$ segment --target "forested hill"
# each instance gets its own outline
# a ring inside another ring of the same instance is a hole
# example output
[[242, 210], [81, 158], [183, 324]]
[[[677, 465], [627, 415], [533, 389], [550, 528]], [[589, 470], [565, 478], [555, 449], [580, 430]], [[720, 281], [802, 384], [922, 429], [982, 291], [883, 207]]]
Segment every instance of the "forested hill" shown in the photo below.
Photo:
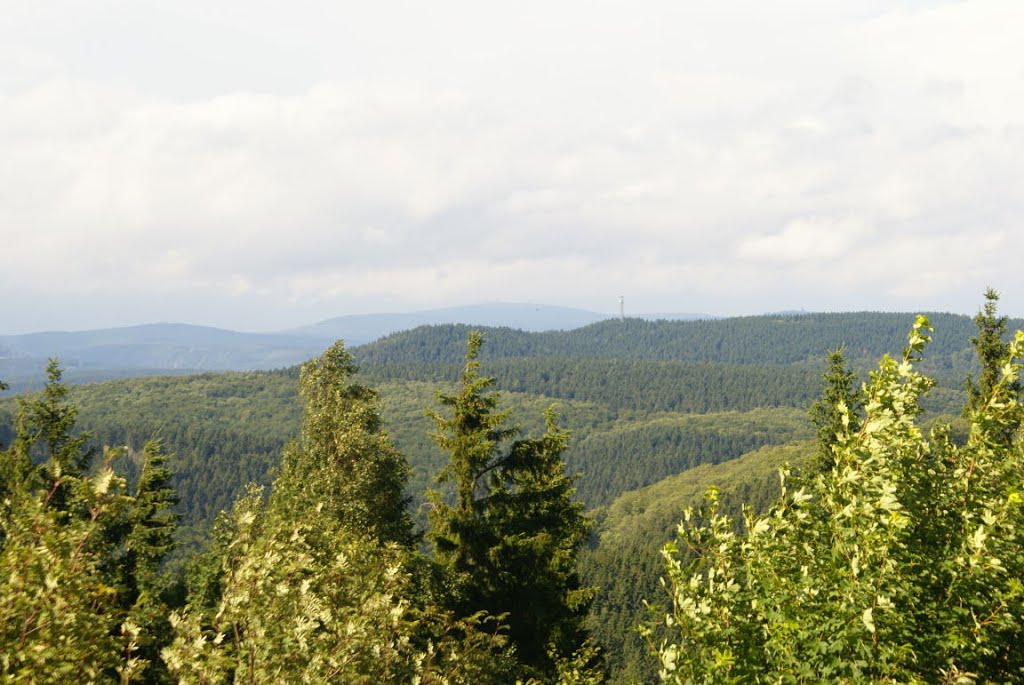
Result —
[[[845, 344], [848, 358], [855, 363], [876, 359], [884, 353], [898, 353], [905, 343], [905, 335], [917, 314], [907, 313], [856, 312], [751, 316], [725, 319], [685, 321], [609, 320], [569, 331], [531, 333], [505, 328], [484, 329], [488, 342], [483, 353], [483, 359], [527, 357], [606, 358], [714, 362], [734, 364], [794, 364], [808, 361], [818, 364], [830, 350]], [[459, 363], [470, 327], [459, 325], [421, 327], [389, 336], [355, 349], [355, 356], [362, 365], [405, 363]], [[945, 313], [928, 314], [936, 332], [929, 348], [929, 360], [939, 369], [961, 370], [972, 358], [969, 339], [975, 332], [972, 317]], [[1009, 329], [1024, 327], [1024, 320], [1010, 320]]]
[[[900, 350], [910, 315], [856, 313], [770, 316], [700, 321], [610, 320], [570, 332], [530, 333], [506, 328], [487, 328], [483, 367], [512, 405], [538, 420], [544, 405], [557, 401], [574, 437], [567, 455], [571, 468], [584, 474], [577, 486], [580, 497], [590, 506], [605, 504], [624, 490], [649, 484], [692, 466], [734, 457], [745, 450], [807, 436], [804, 411], [819, 391], [826, 352], [845, 342], [851, 361]], [[239, 493], [247, 481], [267, 482], [284, 443], [298, 432], [297, 367], [273, 373], [214, 374], [129, 380], [77, 387], [72, 395], [82, 408], [81, 427], [93, 431], [98, 444], [130, 444], [136, 448], [153, 435], [162, 437], [169, 452], [186, 523], [208, 522]], [[418, 498], [436, 473], [438, 456], [428, 437], [432, 425], [423, 412], [435, 406], [434, 391], [452, 387], [460, 375], [468, 326], [442, 325], [418, 328], [354, 349], [362, 380], [383, 394], [387, 424], [414, 467], [409, 493]], [[935, 315], [935, 339], [927, 358], [941, 382], [928, 398], [928, 412], [956, 414], [963, 401], [960, 385], [973, 360], [969, 341], [975, 330], [968, 316]], [[14, 433], [16, 402], [0, 400], [0, 445], [9, 444]], [[756, 414], [765, 408], [788, 409], [793, 413]]]

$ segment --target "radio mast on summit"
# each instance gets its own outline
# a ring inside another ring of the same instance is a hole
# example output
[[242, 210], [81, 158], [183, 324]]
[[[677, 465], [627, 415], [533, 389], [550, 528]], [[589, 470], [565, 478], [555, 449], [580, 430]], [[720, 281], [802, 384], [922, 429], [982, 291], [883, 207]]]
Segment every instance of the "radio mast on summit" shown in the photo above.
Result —
[[620, 311], [620, 321], [624, 321], [625, 318], [624, 313], [624, 296], [620, 295], [619, 299]]

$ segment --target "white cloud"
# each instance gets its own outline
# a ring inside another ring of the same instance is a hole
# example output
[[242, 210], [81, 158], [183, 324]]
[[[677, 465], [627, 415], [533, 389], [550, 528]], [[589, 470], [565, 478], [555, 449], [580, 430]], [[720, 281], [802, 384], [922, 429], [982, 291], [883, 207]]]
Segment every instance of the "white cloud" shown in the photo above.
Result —
[[801, 217], [788, 222], [778, 233], [742, 239], [737, 248], [737, 256], [753, 261], [782, 262], [828, 262], [842, 256], [856, 240], [866, 238], [871, 233], [855, 221], [823, 217]]
[[[5, 292], [29, 302], [75, 301], [80, 323], [117, 323], [118, 311], [236, 326], [271, 329], [347, 312], [485, 300], [538, 300], [600, 308], [624, 293], [635, 309], [743, 313], [786, 308], [973, 308], [982, 287], [994, 284], [1024, 314], [1024, 284], [1014, 257], [1024, 202], [1018, 167], [1024, 152], [1024, 57], [1016, 34], [1024, 8], [1013, 0], [858, 4], [802, 0], [768, 6], [760, 3], [526, 3], [501, 10], [471, 2], [285, 5], [177, 2], [171, 10], [112, 0], [92, 7], [68, 3], [22, 4], [0, 30], [0, 56], [20, 66], [0, 71], [0, 238], [7, 254], [0, 276]], [[190, 306], [161, 310], [176, 298]]]

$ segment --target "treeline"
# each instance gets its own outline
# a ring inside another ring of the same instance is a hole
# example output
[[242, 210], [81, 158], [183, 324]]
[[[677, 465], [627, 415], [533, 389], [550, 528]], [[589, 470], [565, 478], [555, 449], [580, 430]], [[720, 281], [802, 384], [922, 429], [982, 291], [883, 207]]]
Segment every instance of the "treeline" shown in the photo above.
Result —
[[[786, 314], [690, 321], [648, 321], [640, 319], [608, 320], [570, 331], [531, 333], [502, 328], [484, 329], [489, 341], [484, 359], [549, 357], [639, 359], [662, 361], [693, 361], [732, 364], [761, 364], [788, 365], [806, 362], [816, 364], [831, 350], [845, 345], [849, 362], [857, 365], [902, 347], [904, 333], [914, 320], [914, 314], [874, 312], [846, 313]], [[461, 345], [471, 327], [460, 325], [438, 325], [397, 333], [353, 350], [359, 365], [419, 362], [457, 364], [460, 358]], [[975, 329], [969, 316], [937, 313], [929, 315], [937, 330], [929, 355], [929, 368], [951, 370], [974, 360], [968, 340]], [[1011, 326], [1023, 326], [1024, 322], [1013, 319]]]
[[[184, 527], [207, 527], [221, 510], [226, 510], [249, 482], [268, 485], [272, 469], [279, 463], [282, 447], [299, 433], [302, 411], [294, 379], [288, 374], [268, 372], [225, 373], [141, 378], [69, 387], [69, 400], [81, 408], [76, 418], [80, 428], [93, 434], [92, 443], [99, 446], [125, 446], [136, 451], [151, 439], [158, 439], [170, 455], [168, 465], [174, 474], [172, 483], [180, 498], [179, 512]], [[8, 436], [1, 444], [12, 444], [18, 402], [10, 400], [0, 403], [0, 436]], [[123, 475], [131, 476], [129, 459], [119, 467]]]
[[[804, 407], [813, 398], [818, 382], [818, 368], [759, 365], [739, 365], [699, 362], [555, 358], [540, 357], [527, 359], [492, 359], [487, 362], [501, 390], [537, 394], [553, 398], [594, 402], [615, 410], [670, 411], [684, 413], [700, 413], [731, 410], [742, 411], [771, 406]], [[454, 380], [460, 372], [456, 364], [395, 363], [379, 364], [367, 362], [360, 367], [362, 376], [371, 382], [380, 383], [396, 380]]]
[[[877, 462], [887, 455], [858, 428], [872, 417], [898, 417], [903, 433], [879, 424], [890, 443], [917, 445], [905, 454], [975, 455], [1007, 479], [1003, 456], [1015, 443], [1016, 427], [999, 412], [1019, 412], [1019, 382], [1001, 379], [1009, 350], [993, 302], [968, 348], [983, 360], [967, 364], [962, 351], [947, 354], [948, 368], [970, 366], [980, 372], [962, 388], [932, 389], [933, 411], [965, 413], [956, 431], [938, 429], [925, 447], [917, 423], [926, 384], [905, 367], [886, 360], [869, 385], [884, 402], [871, 406], [839, 354], [820, 393], [823, 363], [705, 363], [686, 361], [490, 357], [484, 366], [496, 379], [479, 376], [480, 340], [461, 364], [419, 361], [356, 364], [337, 346], [301, 370], [132, 380], [68, 389], [56, 380], [40, 395], [0, 404], [1, 486], [0, 570], [21, 590], [0, 600], [0, 632], [9, 675], [51, 665], [55, 683], [79, 666], [83, 654], [104, 655], [94, 680], [193, 681], [312, 679], [443, 682], [604, 682], [650, 681], [658, 670], [704, 669], [714, 651], [676, 631], [637, 633], [645, 599], [677, 622], [691, 619], [658, 588], [665, 562], [658, 549], [709, 482], [719, 485], [717, 512], [737, 513], [742, 503], [767, 511], [779, 490], [778, 465], [802, 465], [819, 493], [835, 492], [829, 473], [859, 478], [854, 456], [871, 450]], [[198, 555], [190, 533], [169, 575], [154, 575], [169, 554], [176, 488], [184, 531], [224, 509], [207, 552]], [[670, 553], [676, 593], [711, 556]], [[694, 550], [710, 535], [723, 544], [748, 531], [746, 521], [693, 534]], [[731, 643], [705, 624], [694, 624], [713, 643], [756, 661], [756, 647]], [[1017, 545], [1014, 518], [984, 534]], [[814, 432], [804, 412], [815, 396], [819, 443], [800, 442]], [[455, 387], [432, 415], [437, 387]], [[929, 478], [945, 477], [947, 465], [929, 461]], [[924, 339], [919, 331], [909, 348], [913, 365]], [[561, 398], [560, 417], [544, 411], [553, 398]], [[76, 431], [95, 428], [91, 450]], [[908, 460], [903, 477], [923, 477]], [[1017, 563], [1002, 547], [995, 561]], [[991, 451], [978, 456], [978, 434]], [[592, 525], [582, 511], [597, 504]], [[514, 415], [501, 410], [494, 388]], [[1009, 636], [1020, 625], [1003, 621]], [[827, 682], [826, 672], [804, 678]], [[1002, 487], [989, 478], [986, 493]], [[985, 404], [998, 391], [999, 407]]]

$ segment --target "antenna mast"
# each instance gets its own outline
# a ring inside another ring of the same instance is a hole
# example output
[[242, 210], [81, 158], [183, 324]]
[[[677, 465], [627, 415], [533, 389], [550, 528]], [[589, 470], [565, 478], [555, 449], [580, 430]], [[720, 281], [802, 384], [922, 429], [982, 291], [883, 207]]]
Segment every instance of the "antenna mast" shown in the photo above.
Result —
[[620, 321], [624, 321], [625, 318], [624, 313], [624, 296], [620, 295], [619, 299], [620, 309]]

